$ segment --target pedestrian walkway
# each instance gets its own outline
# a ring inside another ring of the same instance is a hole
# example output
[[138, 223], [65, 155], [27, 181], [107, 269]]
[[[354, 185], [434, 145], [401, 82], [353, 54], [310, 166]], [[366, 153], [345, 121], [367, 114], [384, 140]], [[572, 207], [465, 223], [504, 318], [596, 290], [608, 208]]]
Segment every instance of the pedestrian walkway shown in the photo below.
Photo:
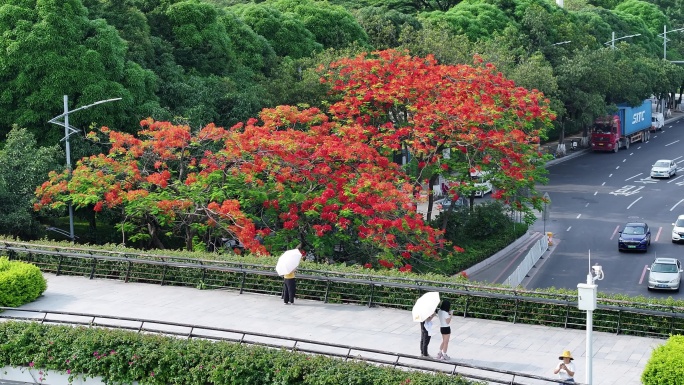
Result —
[[[295, 306], [285, 306], [279, 297], [247, 293], [241, 295], [236, 291], [210, 290], [123, 282], [118, 281], [46, 274], [48, 289], [38, 300], [22, 307], [28, 309], [85, 313], [156, 320], [241, 330], [252, 333], [264, 333], [415, 355], [419, 354], [420, 327], [413, 322], [410, 311], [382, 308], [371, 308], [354, 305], [328, 304], [316, 301], [296, 300]], [[576, 381], [585, 383], [585, 331], [573, 330], [455, 317], [452, 323], [452, 337], [448, 354], [457, 362], [554, 378], [552, 371], [562, 350], [570, 350], [575, 358]], [[626, 336], [594, 332], [593, 385], [640, 384], [640, 377], [653, 348], [665, 342], [658, 339]], [[440, 342], [434, 337], [428, 352], [435, 355]]]

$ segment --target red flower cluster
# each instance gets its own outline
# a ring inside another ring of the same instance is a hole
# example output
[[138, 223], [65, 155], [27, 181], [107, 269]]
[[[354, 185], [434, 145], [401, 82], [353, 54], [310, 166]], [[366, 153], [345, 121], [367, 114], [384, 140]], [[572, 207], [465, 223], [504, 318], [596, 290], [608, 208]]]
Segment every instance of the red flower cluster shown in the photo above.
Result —
[[383, 259], [381, 259], [377, 262], [382, 266], [387, 268], [390, 269], [394, 267], [394, 265], [393, 263]]

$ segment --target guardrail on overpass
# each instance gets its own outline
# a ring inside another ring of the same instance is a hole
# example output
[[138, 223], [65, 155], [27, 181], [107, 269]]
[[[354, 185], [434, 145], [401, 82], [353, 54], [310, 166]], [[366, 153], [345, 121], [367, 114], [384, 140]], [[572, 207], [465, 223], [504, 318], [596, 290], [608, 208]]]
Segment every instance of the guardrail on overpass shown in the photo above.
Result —
[[506, 280], [504, 284], [511, 287], [516, 287], [520, 285], [530, 271], [548, 248], [549, 242], [548, 237], [545, 233], [530, 249], [520, 265], [518, 267]]
[[[433, 281], [302, 269], [298, 271], [298, 297], [326, 302], [351, 303], [362, 305], [409, 309], [421, 294], [428, 291], [437, 291], [450, 298], [454, 313], [466, 317], [585, 330], [585, 313], [577, 308], [577, 293], [561, 294]], [[6, 251], [10, 258], [31, 262], [47, 273], [84, 276], [135, 282], [219, 289], [231, 289], [279, 296], [282, 291], [282, 280], [271, 266], [191, 259], [140, 253], [128, 253], [14, 242], [1, 242], [0, 251]], [[673, 334], [684, 334], [684, 308], [600, 298], [598, 308], [594, 313], [594, 330], [619, 334], [666, 338]]]
[[346, 360], [354, 360], [403, 369], [417, 370], [461, 376], [473, 380], [497, 384], [530, 385], [554, 383], [563, 384], [556, 379], [454, 361], [443, 361], [393, 352], [318, 341], [270, 334], [246, 332], [241, 330], [229, 329], [182, 323], [124, 317], [116, 317], [96, 314], [0, 307], [0, 319], [37, 322], [44, 324], [54, 324], [77, 325], [135, 331], [139, 333], [148, 333], [166, 335], [190, 339], [196, 338], [217, 341], [226, 341], [241, 344], [255, 345], [338, 358]]

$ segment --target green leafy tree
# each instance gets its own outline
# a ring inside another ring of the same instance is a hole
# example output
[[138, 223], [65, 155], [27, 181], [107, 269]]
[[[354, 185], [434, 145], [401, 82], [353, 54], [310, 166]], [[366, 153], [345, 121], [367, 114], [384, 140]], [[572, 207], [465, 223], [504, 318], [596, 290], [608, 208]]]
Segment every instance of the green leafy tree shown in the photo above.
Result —
[[402, 13], [395, 10], [388, 10], [378, 7], [365, 7], [355, 11], [355, 16], [368, 35], [368, 42], [376, 49], [380, 49], [395, 48], [399, 46], [399, 40], [403, 30], [407, 27], [411, 27], [413, 32], [419, 30], [423, 27], [418, 20], [413, 16]]
[[342, 49], [354, 43], [364, 45], [368, 43], [368, 37], [365, 31], [350, 12], [341, 6], [333, 5], [326, 1], [304, 0], [274, 0], [266, 2], [282, 12], [286, 13], [290, 12], [296, 14], [302, 22], [304, 27], [311, 32], [315, 36], [315, 40], [325, 48], [329, 48]]
[[455, 34], [464, 34], [472, 41], [476, 41], [479, 39], [485, 39], [493, 37], [495, 33], [504, 30], [511, 21], [502, 10], [493, 5], [485, 3], [467, 3], [463, 2], [445, 12], [441, 11], [436, 11], [421, 13], [418, 17], [423, 24], [449, 28]]
[[315, 35], [305, 27], [304, 23], [294, 13], [283, 13], [274, 7], [265, 3], [253, 4], [237, 5], [229, 9], [235, 13], [258, 34], [268, 40], [278, 56], [289, 56], [293, 58], [297, 58], [306, 57], [317, 51], [321, 51], [323, 47], [320, 43], [316, 42]]
[[76, 127], [95, 122], [106, 125], [130, 124], [157, 111], [159, 107], [155, 95], [156, 79], [153, 73], [142, 69], [139, 65], [126, 59], [126, 45], [115, 29], [102, 20], [89, 20], [87, 10], [79, 0], [23, 1], [15, 5], [5, 4], [0, 7], [0, 51], [2, 52], [0, 70], [0, 133], [6, 133], [14, 123], [32, 130], [40, 142], [56, 143], [59, 138], [57, 130], [48, 130], [48, 120], [62, 112], [63, 95], [69, 95], [72, 107], [114, 97], [122, 97], [121, 101], [85, 110], [74, 116], [70, 123]]
[[57, 158], [62, 153], [57, 145], [50, 147], [38, 147], [35, 138], [28, 130], [15, 127], [9, 132], [3, 148], [0, 152], [0, 229], [1, 233], [23, 238], [34, 239], [39, 237], [45, 233], [33, 209], [34, 194], [35, 190], [46, 179], [48, 172], [58, 168]]
[[650, 32], [657, 34], [663, 32], [663, 26], [668, 25], [668, 18], [660, 9], [656, 4], [640, 0], [626, 0], [616, 6], [614, 10], [620, 13], [629, 14], [638, 18], [646, 25]]

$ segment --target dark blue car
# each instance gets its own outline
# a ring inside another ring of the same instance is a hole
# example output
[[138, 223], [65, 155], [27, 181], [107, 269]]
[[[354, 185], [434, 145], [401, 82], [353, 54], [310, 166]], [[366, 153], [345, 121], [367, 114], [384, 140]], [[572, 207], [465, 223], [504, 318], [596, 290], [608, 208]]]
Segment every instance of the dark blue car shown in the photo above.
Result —
[[618, 247], [619, 251], [628, 250], [640, 250], [646, 252], [651, 242], [651, 232], [649, 226], [643, 222], [634, 222], [626, 224], [620, 234], [618, 241]]

